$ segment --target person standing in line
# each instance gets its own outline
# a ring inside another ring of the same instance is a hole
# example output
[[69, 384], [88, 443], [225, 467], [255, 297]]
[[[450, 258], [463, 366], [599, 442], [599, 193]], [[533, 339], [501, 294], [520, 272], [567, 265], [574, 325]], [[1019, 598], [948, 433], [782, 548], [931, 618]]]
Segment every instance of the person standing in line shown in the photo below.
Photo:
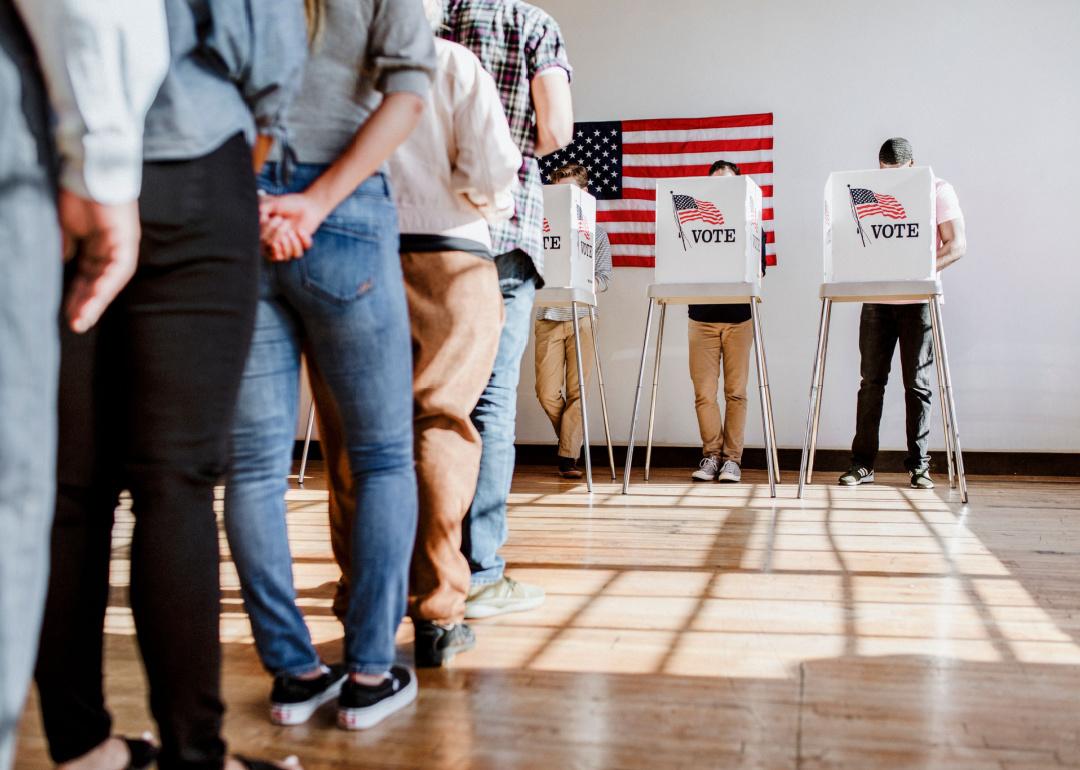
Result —
[[[929, 473], [930, 459], [928, 448], [931, 396], [930, 371], [934, 364], [933, 337], [929, 304], [925, 301], [899, 301], [890, 303], [867, 303], [862, 306], [859, 335], [861, 383], [858, 393], [856, 431], [852, 446], [852, 466], [838, 479], [841, 486], [855, 486], [875, 482], [874, 467], [879, 446], [879, 431], [885, 390], [895, 349], [899, 344], [902, 375], [905, 392], [907, 452], [905, 462], [911, 488], [932, 489], [934, 485]], [[967, 246], [964, 219], [955, 189], [943, 179], [935, 178], [937, 240], [936, 269], [941, 271], [964, 256]], [[914, 163], [912, 146], [908, 140], [899, 137], [886, 140], [879, 150], [879, 167], [883, 169], [912, 167]]]
[[471, 587], [466, 606], [466, 618], [478, 618], [537, 608], [546, 597], [541, 587], [521, 583], [505, 575], [505, 563], [499, 552], [507, 537], [507, 504], [514, 470], [517, 393], [521, 361], [527, 344], [535, 292], [543, 283], [542, 221], [543, 217], [542, 176], [536, 159], [568, 145], [574, 132], [570, 86], [571, 68], [558, 24], [547, 12], [519, 0], [449, 0], [444, 37], [473, 51], [496, 80], [512, 136], [525, 159], [518, 174], [521, 185], [515, 197], [515, 217], [491, 228], [506, 318], [493, 371], [472, 417], [483, 442], [477, 490], [464, 526], [462, 548], [471, 567]]
[[[703, 459], [692, 475], [693, 481], [716, 481], [734, 483], [741, 481], [741, 468], [747, 408], [747, 385], [753, 333], [750, 304], [734, 304], [690, 305], [688, 332], [689, 368], [695, 394], [695, 408], [702, 444]], [[737, 176], [742, 173], [737, 165], [724, 159], [712, 163], [708, 176]], [[718, 386], [722, 368], [726, 412], [722, 417], [718, 401]], [[765, 237], [761, 237], [761, 269], [764, 276], [766, 263]]]
[[[117, 2], [123, 13], [101, 4], [83, 4], [68, 0], [20, 0], [0, 4], [0, 287], [0, 749], [0, 770], [8, 770], [14, 762], [16, 732], [33, 670], [49, 576], [49, 538], [56, 493], [57, 407], [62, 255], [70, 259], [73, 272], [63, 309], [70, 332], [88, 331], [134, 272], [139, 241], [138, 206], [144, 117], [165, 72], [168, 57], [163, 5], [152, 0]], [[55, 120], [50, 127], [50, 101]]]
[[[558, 474], [565, 479], [581, 479], [584, 473], [577, 465], [582, 446], [583, 434], [572, 312], [570, 308], [541, 307], [536, 310], [535, 331], [535, 388], [538, 400], [551, 422], [558, 440]], [[595, 289], [597, 295], [608, 290], [612, 276], [612, 262], [610, 245], [607, 233], [599, 224], [595, 227], [594, 273]], [[582, 343], [582, 364], [587, 388], [594, 355], [593, 326], [580, 321], [591, 313], [594, 320], [597, 316], [596, 308], [578, 309], [579, 333]], [[551, 184], [574, 184], [587, 192], [589, 180], [588, 170], [580, 164], [571, 163], [552, 172], [550, 178]]]
[[[418, 694], [415, 672], [395, 662], [395, 635], [406, 610], [409, 570], [417, 527], [417, 487], [413, 451], [412, 355], [396, 213], [385, 161], [419, 123], [436, 64], [433, 37], [419, 0], [328, 0], [300, 92], [284, 121], [292, 146], [269, 163], [258, 181], [263, 192], [264, 240], [271, 262], [263, 265], [254, 340], [245, 370], [232, 437], [232, 462], [226, 488], [225, 525], [260, 658], [275, 679], [270, 698], [270, 720], [283, 726], [303, 723], [324, 703], [337, 699], [337, 724], [344, 729], [367, 729], [409, 705]], [[350, 514], [348, 539], [334, 542], [355, 568], [345, 616], [345, 665], [324, 666], [296, 603], [284, 500], [293, 453], [301, 353], [305, 353], [311, 373], [331, 397], [321, 404], [325, 420], [341, 423], [348, 467], [357, 502]]]
[[[104, 770], [151, 765], [159, 749], [148, 741], [125, 741], [111, 736], [112, 722], [103, 694], [103, 628], [108, 602], [113, 517], [121, 490], [130, 490], [135, 521], [131, 545], [131, 608], [150, 691], [150, 706], [162, 738], [157, 763], [162, 769], [268, 767], [267, 763], [227, 756], [222, 733], [219, 550], [213, 491], [226, 465], [228, 432], [255, 317], [259, 256], [259, 215], [253, 167], [259, 165], [256, 136], [275, 134], [299, 80], [306, 53], [303, 6], [298, 0], [165, 0], [171, 63], [146, 118], [139, 206], [142, 233], [136, 274], [91, 333], [62, 335], [60, 387], [60, 449], [51, 577], [35, 677], [50, 754], [62, 768]], [[130, 42], [134, 51], [147, 43], [142, 36]], [[141, 1], [123, 10], [138, 15]]]

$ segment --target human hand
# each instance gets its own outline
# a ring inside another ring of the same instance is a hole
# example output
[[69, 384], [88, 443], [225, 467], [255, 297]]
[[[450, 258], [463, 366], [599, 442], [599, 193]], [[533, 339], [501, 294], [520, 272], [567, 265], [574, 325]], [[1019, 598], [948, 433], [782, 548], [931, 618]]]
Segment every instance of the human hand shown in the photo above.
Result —
[[282, 262], [300, 258], [312, 244], [312, 240], [310, 236], [297, 230], [290, 220], [274, 215], [261, 218], [261, 239], [263, 255], [270, 262]]
[[133, 276], [137, 267], [139, 243], [141, 234], [137, 200], [119, 204], [104, 204], [82, 197], [63, 189], [59, 194], [58, 208], [60, 223], [64, 238], [64, 259], [76, 259], [77, 271], [68, 288], [64, 309], [70, 328], [77, 333], [85, 332], [95, 325], [107, 308]]
[[322, 223], [329, 212], [323, 209], [314, 196], [305, 193], [276, 196], [264, 196], [260, 203], [260, 220], [263, 225], [263, 241], [279, 259], [290, 259], [300, 257], [311, 244], [312, 236]]

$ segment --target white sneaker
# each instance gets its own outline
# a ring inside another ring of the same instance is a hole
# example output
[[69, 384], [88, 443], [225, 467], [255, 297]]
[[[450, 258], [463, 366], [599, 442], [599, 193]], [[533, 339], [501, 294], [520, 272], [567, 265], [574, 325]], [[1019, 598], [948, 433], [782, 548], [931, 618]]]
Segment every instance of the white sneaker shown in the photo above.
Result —
[[713, 456], [707, 456], [702, 459], [698, 470], [692, 472], [692, 478], [696, 481], [715, 481], [720, 469], [720, 463], [718, 458]]
[[480, 619], [508, 613], [532, 610], [542, 605], [545, 599], [545, 591], [541, 587], [519, 582], [505, 576], [493, 584], [476, 586], [471, 589], [466, 600], [465, 619]]
[[724, 462], [718, 476], [719, 482], [732, 483], [736, 483], [741, 481], [741, 473], [740, 466], [734, 461], [729, 460]]

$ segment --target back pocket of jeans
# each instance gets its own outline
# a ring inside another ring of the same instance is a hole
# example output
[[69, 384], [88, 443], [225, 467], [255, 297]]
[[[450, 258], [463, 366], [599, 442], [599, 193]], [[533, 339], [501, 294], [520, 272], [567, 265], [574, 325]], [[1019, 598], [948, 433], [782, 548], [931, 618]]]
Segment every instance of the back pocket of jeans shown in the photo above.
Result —
[[383, 250], [377, 232], [365, 232], [358, 228], [342, 226], [328, 220], [316, 232], [312, 248], [300, 260], [301, 279], [305, 289], [317, 296], [337, 304], [346, 304], [360, 298], [373, 287], [377, 264]]

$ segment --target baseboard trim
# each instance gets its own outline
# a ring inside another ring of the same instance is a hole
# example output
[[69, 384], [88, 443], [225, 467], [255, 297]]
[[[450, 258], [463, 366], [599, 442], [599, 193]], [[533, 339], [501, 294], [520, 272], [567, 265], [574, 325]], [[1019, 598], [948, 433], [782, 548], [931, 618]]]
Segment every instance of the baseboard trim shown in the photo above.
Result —
[[[964, 451], [966, 473], [978, 475], [1080, 477], [1080, 453]], [[657, 446], [653, 448], [652, 467], [695, 467], [701, 459], [700, 447]], [[516, 462], [525, 465], [555, 465], [556, 450], [553, 445], [520, 444], [516, 446]], [[840, 472], [848, 468], [851, 458], [847, 450], [818, 450], [815, 456], [815, 471]], [[904, 451], [881, 451], [875, 470], [882, 472], [903, 472]], [[798, 472], [802, 450], [781, 448], [779, 452], [781, 471]], [[765, 454], [763, 448], [746, 448], [743, 459], [743, 467], [749, 469], [765, 469]], [[607, 445], [598, 445], [591, 448], [595, 468], [607, 463]], [[625, 464], [626, 446], [614, 446], [616, 466], [620, 474]], [[944, 473], [944, 456], [940, 453], [932, 453], [932, 471]], [[309, 455], [311, 460], [322, 460], [322, 452], [318, 441], [313, 441]], [[635, 465], [639, 467], [644, 464], [644, 448], [639, 446], [635, 452]], [[295, 441], [294, 459], [299, 460], [302, 453], [303, 441]]]

